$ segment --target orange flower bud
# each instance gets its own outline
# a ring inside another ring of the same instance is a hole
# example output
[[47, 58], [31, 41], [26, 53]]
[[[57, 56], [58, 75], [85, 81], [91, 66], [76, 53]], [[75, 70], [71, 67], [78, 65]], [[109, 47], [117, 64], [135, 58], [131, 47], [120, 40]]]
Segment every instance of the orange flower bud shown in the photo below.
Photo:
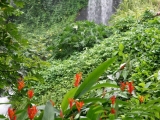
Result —
[[145, 99], [144, 96], [140, 96], [139, 99], [140, 103], [143, 103]]

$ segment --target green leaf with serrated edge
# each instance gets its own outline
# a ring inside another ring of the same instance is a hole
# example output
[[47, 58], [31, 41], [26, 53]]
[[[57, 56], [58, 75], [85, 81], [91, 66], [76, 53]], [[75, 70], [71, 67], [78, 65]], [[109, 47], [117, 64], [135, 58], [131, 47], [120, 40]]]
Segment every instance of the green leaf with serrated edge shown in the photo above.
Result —
[[78, 98], [79, 97], [90, 90], [91, 87], [96, 83], [98, 79], [104, 72], [116, 59], [117, 58], [112, 58], [108, 60], [99, 65], [93, 72], [88, 75], [88, 76], [80, 86], [75, 94], [74, 98]]
[[49, 100], [46, 104], [44, 111], [43, 117], [42, 120], [54, 120], [55, 116], [55, 112], [54, 108]]
[[108, 83], [103, 83], [101, 84], [97, 84], [90, 89], [91, 90], [100, 88], [105, 87], [107, 87], [118, 88], [120, 87], [114, 84]]
[[72, 88], [64, 97], [62, 101], [61, 106], [63, 112], [67, 109], [68, 105], [68, 100], [69, 98], [73, 98], [77, 90], [77, 88]]

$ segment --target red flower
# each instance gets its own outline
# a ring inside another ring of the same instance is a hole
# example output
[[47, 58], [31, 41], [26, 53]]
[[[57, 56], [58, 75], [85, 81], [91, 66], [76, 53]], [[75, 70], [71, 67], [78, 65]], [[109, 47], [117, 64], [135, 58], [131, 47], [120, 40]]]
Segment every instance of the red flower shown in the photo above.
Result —
[[139, 99], [140, 103], [143, 103], [145, 98], [143, 97], [145, 96], [140, 96]]
[[117, 97], [113, 96], [109, 99], [111, 100], [111, 104], [114, 105], [115, 103], [116, 98]]
[[33, 120], [35, 116], [38, 111], [36, 107], [37, 106], [32, 106], [31, 108], [29, 105], [28, 110], [28, 116], [30, 120]]
[[111, 108], [111, 114], [115, 114], [116, 112], [117, 111], [113, 108]]
[[132, 93], [132, 92], [134, 89], [133, 82], [126, 82], [126, 83], [128, 86], [128, 91], [131, 95]]
[[82, 72], [78, 73], [75, 75], [75, 79], [74, 86], [77, 87], [78, 87], [79, 84], [81, 79], [82, 79], [82, 73], [80, 73]]
[[120, 87], [121, 91], [124, 91], [126, 86], [125, 82], [121, 82], [120, 84], [122, 85]]
[[81, 102], [76, 101], [76, 106], [79, 112], [80, 112], [80, 111], [84, 104], [85, 103], [81, 101]]
[[71, 110], [74, 102], [74, 99], [70, 98], [69, 101], [70, 108]]
[[52, 100], [51, 100], [50, 101], [53, 107], [55, 104]]
[[8, 115], [10, 119], [11, 120], [16, 120], [15, 111], [14, 109], [10, 108], [8, 108]]
[[23, 80], [19, 80], [21, 81], [18, 81], [18, 90], [20, 91], [24, 88], [25, 84]]
[[34, 93], [34, 91], [32, 90], [28, 90], [27, 95], [28, 93], [28, 98], [32, 99], [31, 98], [33, 97]]
[[60, 112], [60, 116], [62, 119], [64, 115], [63, 114], [62, 109]]

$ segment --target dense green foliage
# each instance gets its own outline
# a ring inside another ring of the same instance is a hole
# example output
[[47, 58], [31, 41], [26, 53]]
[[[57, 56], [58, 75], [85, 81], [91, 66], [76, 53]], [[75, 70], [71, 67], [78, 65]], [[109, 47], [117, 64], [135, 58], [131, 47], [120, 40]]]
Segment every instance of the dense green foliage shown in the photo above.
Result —
[[56, 35], [52, 37], [53, 41], [53, 43], [49, 49], [52, 50], [53, 50], [53, 57], [51, 58], [62, 59], [69, 57], [72, 53], [76, 52], [80, 52], [86, 49], [88, 49], [94, 46], [94, 44], [98, 44], [99, 43], [105, 38], [109, 37], [112, 33], [111, 29], [108, 28], [108, 27], [101, 25], [96, 25], [95, 23], [87, 21], [83, 22], [77, 22], [69, 25], [64, 28], [62, 32], [58, 35], [56, 33]]
[[[21, 39], [17, 29], [7, 18], [14, 13], [21, 14], [17, 9], [17, 11], [7, 3], [5, 2], [1, 4], [1, 11], [3, 19], [0, 19], [1, 24], [0, 28], [1, 38], [0, 55], [0, 65], [3, 67], [0, 72], [0, 78], [7, 81], [1, 84], [3, 87], [7, 83], [11, 84], [15, 93], [11, 98], [13, 107], [16, 107], [19, 111], [17, 112], [18, 120], [27, 119], [27, 107], [33, 103], [37, 105], [41, 105], [52, 99], [56, 103], [55, 107], [51, 106], [51, 102], [47, 102], [46, 106], [39, 106], [39, 112], [36, 118], [38, 120], [49, 120], [50, 117], [54, 119], [61, 119], [59, 116], [61, 109], [64, 114], [65, 120], [72, 116], [75, 119], [83, 118], [95, 120], [102, 118], [107, 119], [122, 119], [126, 120], [131, 119], [151, 119], [153, 120], [160, 119], [159, 99], [160, 88], [159, 90], [160, 70], [159, 54], [160, 52], [160, 20], [159, 16], [155, 16], [153, 11], [147, 10], [144, 12], [138, 14], [129, 14], [137, 10], [137, 6], [142, 4], [145, 1], [124, 0], [120, 8], [122, 10], [126, 12], [126, 8], [130, 8], [129, 12], [123, 16], [113, 18], [112, 25], [107, 27], [102, 25], [97, 25], [89, 21], [78, 22], [68, 21], [64, 23], [67, 15], [72, 15], [84, 6], [85, 6], [87, 2], [77, 0], [73, 8], [69, 7], [73, 1], [48, 1], [33, 1], [26, 2], [26, 6], [22, 9], [24, 13], [19, 22], [24, 20], [24, 23], [19, 25], [22, 34], [30, 38], [29, 48], [26, 40]], [[53, 30], [43, 31], [38, 30], [33, 33], [26, 34], [22, 28], [26, 25], [32, 26], [30, 30], [27, 27], [27, 31], [32, 31], [33, 26], [39, 27], [50, 26], [53, 21]], [[73, 98], [85, 103], [80, 112], [78, 112], [74, 104], [73, 109], [68, 109], [68, 98]], [[132, 80], [135, 88], [131, 95], [126, 90], [122, 92], [119, 89], [121, 82], [131, 82]], [[48, 61], [52, 64], [47, 68], [40, 71], [38, 69], [43, 62], [39, 60], [39, 56], [42, 60], [44, 55], [46, 57], [51, 56], [53, 57]], [[73, 88], [73, 83], [74, 75], [82, 71], [82, 83], [77, 87]], [[24, 76], [26, 87], [20, 91], [18, 91], [16, 82], [20, 75]], [[31, 88], [34, 89], [34, 98], [30, 99], [26, 98], [26, 91]], [[112, 95], [116, 95], [116, 104], [111, 104], [110, 99]], [[44, 78], [44, 82], [43, 84], [29, 80], [41, 81], [40, 73]], [[116, 109], [116, 114], [110, 114], [111, 107]], [[143, 102], [139, 102], [139, 96], [144, 96], [145, 100]], [[121, 70], [120, 66], [122, 63], [126, 63], [125, 67]], [[45, 50], [49, 45], [48, 49], [51, 55], [46, 55], [47, 51]], [[16, 2], [16, 5], [23, 6], [22, 2]], [[142, 5], [149, 5], [152, 1], [148, 0], [148, 2]], [[38, 10], [42, 13], [47, 12], [41, 16], [37, 11]], [[56, 17], [52, 18], [50, 13], [54, 13]], [[14, 69], [16, 73], [11, 73], [10, 70]], [[7, 74], [3, 74], [3, 70], [7, 70]], [[68, 7], [62, 11], [64, 5]], [[108, 93], [103, 94], [105, 88]], [[158, 2], [155, 0], [151, 6]], [[62, 27], [58, 22], [63, 23]], [[30, 17], [29, 21], [25, 20]], [[54, 8], [50, 7], [54, 4]], [[54, 29], [56, 32], [52, 33]]]
[[[121, 79], [116, 82], [119, 83], [120, 81], [133, 80], [137, 85], [148, 82], [151, 80], [155, 80], [157, 76], [157, 72], [159, 69], [159, 64], [158, 60], [159, 58], [158, 54], [159, 50], [159, 41], [158, 37], [159, 33], [159, 17], [152, 17], [152, 16], [148, 19], [143, 20], [148, 13], [150, 14], [150, 12], [146, 12], [141, 18], [138, 23], [134, 16], [128, 16], [128, 18], [123, 18], [118, 21], [115, 25], [110, 28], [113, 32], [113, 33], [110, 37], [105, 39], [98, 44], [94, 45], [94, 47], [86, 50], [80, 53], [75, 52], [73, 55], [66, 60], [57, 60], [51, 61], [52, 65], [47, 71], [43, 72], [46, 81], [45, 85], [40, 85], [35, 88], [37, 92], [35, 92], [39, 95], [48, 91], [42, 99], [44, 100], [50, 98], [58, 102], [63, 96], [67, 89], [71, 88], [74, 84], [70, 81], [75, 77], [72, 75], [78, 72], [82, 72], [84, 77], [94, 69], [98, 65], [107, 59], [113, 56], [117, 56], [118, 58], [117, 62], [105, 74], [99, 79], [108, 79], [107, 74], [111, 73], [119, 67], [122, 63], [126, 62], [129, 67], [122, 74]], [[125, 22], [127, 19], [131, 19], [125, 24], [120, 24]], [[137, 86], [137, 90], [141, 91], [140, 86]], [[130, 26], [126, 29], [126, 25]], [[59, 95], [61, 97], [55, 97]], [[54, 91], [54, 93], [51, 92]]]

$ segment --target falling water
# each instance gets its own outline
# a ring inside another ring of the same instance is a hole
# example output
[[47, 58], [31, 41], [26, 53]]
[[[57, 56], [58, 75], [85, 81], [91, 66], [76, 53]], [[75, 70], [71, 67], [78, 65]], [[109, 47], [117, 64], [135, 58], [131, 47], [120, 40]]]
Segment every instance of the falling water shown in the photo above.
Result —
[[88, 5], [88, 18], [86, 18], [90, 21], [93, 21], [98, 24], [99, 24], [101, 23], [106, 25], [109, 19], [113, 12], [113, 0], [89, 0]]
[[[8, 104], [1, 104], [0, 107], [0, 115], [3, 115], [1, 114], [6, 115], [7, 113], [8, 108], [12, 105]], [[0, 103], [5, 103], [9, 102], [9, 101], [8, 97], [0, 97]]]

